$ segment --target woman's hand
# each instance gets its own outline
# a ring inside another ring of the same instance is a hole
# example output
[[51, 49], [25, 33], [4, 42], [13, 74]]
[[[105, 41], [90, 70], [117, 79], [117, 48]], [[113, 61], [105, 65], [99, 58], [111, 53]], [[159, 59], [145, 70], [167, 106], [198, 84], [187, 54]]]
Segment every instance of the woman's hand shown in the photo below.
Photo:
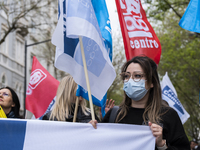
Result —
[[105, 113], [106, 113], [111, 109], [109, 108], [113, 108], [115, 106], [114, 102], [116, 101], [112, 100], [111, 98], [109, 102], [107, 98], [106, 102]]
[[149, 125], [153, 135], [156, 137], [156, 146], [159, 147], [163, 147], [164, 146], [166, 141], [164, 140], [163, 139], [163, 135], [162, 134], [163, 128], [160, 126], [156, 124], [149, 122]]
[[97, 122], [98, 124], [97, 120], [92, 120], [88, 123], [92, 124], [92, 125], [96, 130], [97, 128]]
[[[107, 98], [106, 102], [105, 111], [106, 114], [110, 109], [111, 107], [112, 109], [115, 105], [114, 102], [116, 101], [112, 100], [111, 98], [109, 102]], [[101, 121], [103, 119], [101, 109], [103, 108], [99, 107], [99, 114]]]

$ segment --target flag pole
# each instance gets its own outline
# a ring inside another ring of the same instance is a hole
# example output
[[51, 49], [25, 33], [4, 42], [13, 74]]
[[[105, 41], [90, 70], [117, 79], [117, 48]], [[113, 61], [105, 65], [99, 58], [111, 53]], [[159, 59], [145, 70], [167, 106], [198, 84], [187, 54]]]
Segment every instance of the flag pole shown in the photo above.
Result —
[[82, 57], [84, 69], [86, 81], [88, 93], [89, 101], [91, 112], [92, 120], [95, 120], [94, 112], [92, 99], [90, 85], [88, 75], [86, 63], [84, 49], [83, 45], [82, 38], [80, 35], [79, 38], [81, 50]]
[[76, 100], [75, 107], [74, 111], [73, 122], [76, 122], [77, 112], [78, 108], [79, 98], [77, 96]]

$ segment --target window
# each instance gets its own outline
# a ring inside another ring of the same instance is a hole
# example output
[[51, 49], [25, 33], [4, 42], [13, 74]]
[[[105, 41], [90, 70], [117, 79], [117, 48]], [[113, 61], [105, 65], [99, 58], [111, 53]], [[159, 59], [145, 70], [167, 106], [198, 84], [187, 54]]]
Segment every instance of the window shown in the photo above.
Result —
[[7, 86], [6, 85], [6, 80], [5, 73], [1, 78], [0, 86], [3, 87]]
[[24, 58], [24, 54], [23, 50], [24, 52], [24, 47], [23, 42], [21, 42], [18, 38], [16, 41], [16, 51], [15, 55], [16, 53], [15, 57], [16, 55], [16, 60], [21, 63], [23, 62]]
[[[0, 45], [1, 47], [1, 52], [5, 54], [9, 53], [8, 52], [8, 35], [5, 39], [5, 41]], [[1, 39], [2, 39], [6, 31], [7, 30], [2, 30], [1, 35]]]

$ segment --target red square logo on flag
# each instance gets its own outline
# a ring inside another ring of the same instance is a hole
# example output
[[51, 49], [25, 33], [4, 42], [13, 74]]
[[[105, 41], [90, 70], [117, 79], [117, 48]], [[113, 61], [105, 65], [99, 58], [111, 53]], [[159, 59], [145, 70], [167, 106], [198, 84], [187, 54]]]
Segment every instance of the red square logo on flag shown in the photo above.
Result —
[[29, 84], [30, 88], [34, 89], [38, 86], [36, 85], [39, 85], [41, 81], [42, 82], [47, 76], [41, 69], [38, 69], [34, 70], [31, 74], [30, 80]]

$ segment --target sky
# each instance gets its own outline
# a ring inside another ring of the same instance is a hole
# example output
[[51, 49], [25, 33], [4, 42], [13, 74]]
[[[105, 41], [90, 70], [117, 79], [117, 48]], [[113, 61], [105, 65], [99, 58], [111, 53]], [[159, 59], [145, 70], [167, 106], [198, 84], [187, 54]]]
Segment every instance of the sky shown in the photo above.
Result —
[[115, 0], [106, 0], [107, 7], [109, 14], [111, 23], [111, 27], [113, 32], [118, 31], [120, 30], [120, 26], [118, 16], [116, 7]]
[[[111, 27], [113, 32], [117, 31], [121, 31], [118, 17], [118, 13], [117, 12], [115, 0], [105, 0], [107, 5], [107, 7], [109, 14], [111, 23]], [[146, 4], [142, 3], [143, 8], [145, 9], [147, 6]]]

